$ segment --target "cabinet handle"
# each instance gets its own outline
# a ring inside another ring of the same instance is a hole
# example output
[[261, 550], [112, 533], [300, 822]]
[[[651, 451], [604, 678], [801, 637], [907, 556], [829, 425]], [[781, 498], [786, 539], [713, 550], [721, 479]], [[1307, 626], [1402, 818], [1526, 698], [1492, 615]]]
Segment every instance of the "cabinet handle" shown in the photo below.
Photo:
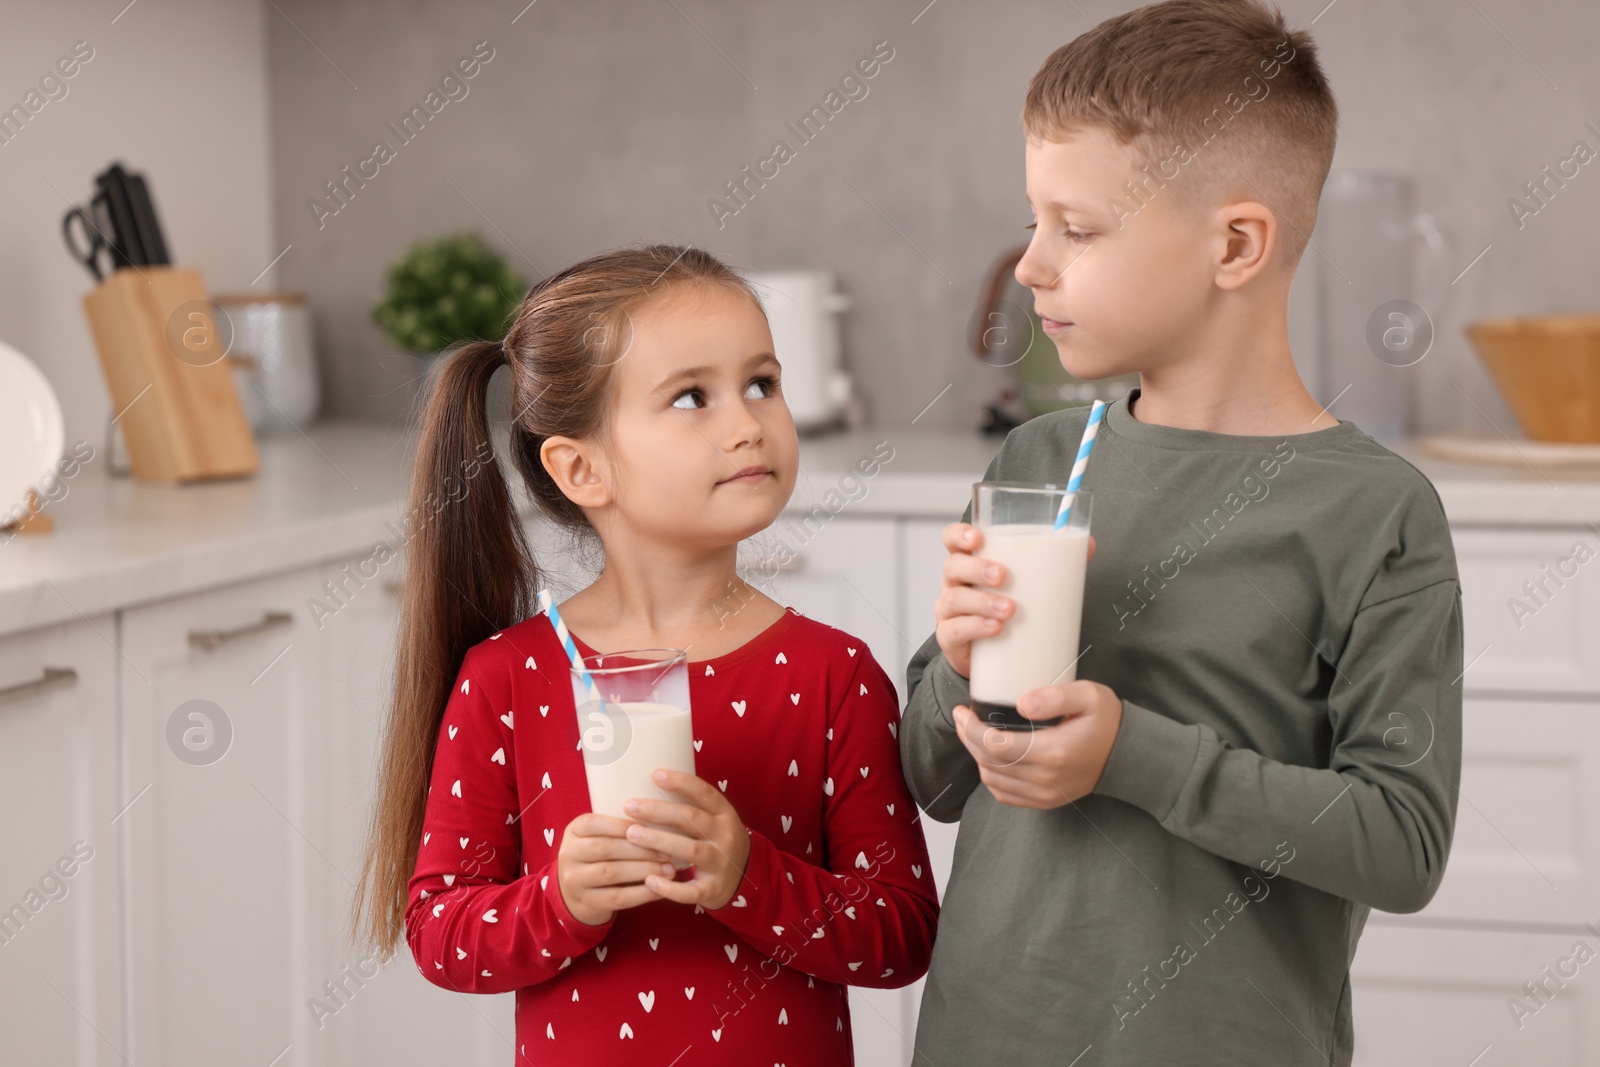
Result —
[[258, 621], [229, 630], [218, 629], [190, 631], [187, 638], [191, 645], [208, 650], [214, 649], [228, 641], [292, 622], [292, 617], [289, 612], [275, 611], [266, 611]]
[[0, 689], [0, 699], [16, 698], [56, 683], [75, 685], [78, 676], [75, 669], [45, 666], [39, 678], [15, 684]]

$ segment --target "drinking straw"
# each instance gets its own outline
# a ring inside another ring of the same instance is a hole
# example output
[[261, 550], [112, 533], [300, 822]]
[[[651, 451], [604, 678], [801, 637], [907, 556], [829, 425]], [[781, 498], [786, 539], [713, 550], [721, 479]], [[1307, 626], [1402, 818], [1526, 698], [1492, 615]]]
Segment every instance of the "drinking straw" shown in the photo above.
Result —
[[585, 667], [574, 642], [553, 602], [548, 590], [540, 590], [537, 595], [539, 603], [549, 617], [552, 624], [568, 655], [572, 665], [579, 673], [584, 683], [589, 700], [600, 701], [601, 697], [591, 675]]
[[1066, 524], [1074, 496], [1079, 490], [1100, 424], [1104, 416], [1105, 403], [1097, 399], [1092, 404], [1078, 452], [1054, 524], [1054, 529], [1059, 530]]

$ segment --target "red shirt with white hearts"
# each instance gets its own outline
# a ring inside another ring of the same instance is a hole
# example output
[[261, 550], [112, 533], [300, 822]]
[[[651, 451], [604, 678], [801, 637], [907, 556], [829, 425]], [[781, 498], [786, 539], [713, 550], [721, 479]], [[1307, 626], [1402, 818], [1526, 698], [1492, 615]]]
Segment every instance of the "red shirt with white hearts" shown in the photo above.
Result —
[[664, 899], [617, 912], [605, 925], [587, 926], [568, 912], [555, 879], [557, 850], [567, 823], [590, 808], [567, 656], [546, 615], [538, 614], [469, 648], [446, 707], [436, 744], [418, 863], [409, 884], [406, 937], [421, 974], [442, 988], [478, 994], [515, 990], [517, 1065], [638, 1063], [642, 1055], [695, 1066], [781, 1061], [790, 1066], [854, 1063], [846, 984], [890, 988], [908, 984], [927, 972], [939, 908], [918, 811], [903, 780], [898, 750], [899, 703], [892, 682], [861, 640], [788, 609], [777, 621], [736, 651], [689, 664], [696, 774], [724, 791], [750, 831], [751, 850], [744, 875], [730, 904], [713, 911]]

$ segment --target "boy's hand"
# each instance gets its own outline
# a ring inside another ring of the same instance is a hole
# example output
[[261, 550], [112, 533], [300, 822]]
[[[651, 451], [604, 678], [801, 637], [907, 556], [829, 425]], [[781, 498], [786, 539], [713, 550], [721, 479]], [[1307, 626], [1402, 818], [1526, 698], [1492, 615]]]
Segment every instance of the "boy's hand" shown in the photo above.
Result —
[[693, 879], [680, 883], [664, 873], [650, 873], [645, 879], [645, 886], [665, 898], [710, 909], [725, 907], [733, 898], [744, 873], [750, 850], [749, 834], [735, 808], [715, 786], [693, 774], [664, 768], [656, 770], [654, 780], [663, 791], [682, 797], [682, 801], [642, 798], [629, 799], [623, 806], [630, 816], [654, 826], [629, 825], [626, 839], [642, 847], [659, 851], [676, 860], [694, 865]]
[[[950, 554], [944, 564], [941, 591], [935, 603], [936, 640], [945, 657], [961, 677], [970, 677], [971, 644], [974, 639], [994, 636], [999, 633], [1004, 620], [1015, 612], [1015, 603], [1011, 598], [988, 592], [983, 587], [997, 587], [1008, 581], [1007, 569], [1002, 564], [972, 556], [982, 545], [982, 529], [974, 524], [956, 522], [947, 526], [942, 533], [943, 542]], [[1095, 545], [1091, 535], [1088, 558], [1093, 556]]]
[[1066, 716], [1061, 724], [1030, 730], [1005, 730], [981, 722], [966, 704], [954, 708], [954, 717], [960, 738], [979, 765], [981, 779], [998, 801], [1020, 807], [1052, 810], [1092, 793], [1099, 781], [1120, 728], [1123, 702], [1109, 687], [1086, 679], [1065, 684], [1042, 687], [1023, 694], [1017, 711], [1025, 717], [1038, 720]]

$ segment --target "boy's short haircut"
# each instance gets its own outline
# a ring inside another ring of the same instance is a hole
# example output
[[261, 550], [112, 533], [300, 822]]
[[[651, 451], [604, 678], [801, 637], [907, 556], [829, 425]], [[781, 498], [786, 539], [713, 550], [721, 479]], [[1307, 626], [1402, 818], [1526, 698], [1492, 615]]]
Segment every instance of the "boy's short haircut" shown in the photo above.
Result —
[[1186, 205], [1209, 206], [1235, 196], [1263, 201], [1277, 215], [1280, 265], [1289, 270], [1297, 263], [1314, 226], [1321, 191], [1331, 165], [1337, 130], [1337, 108], [1308, 31], [1287, 31], [1281, 12], [1256, 0], [1167, 0], [1110, 18], [1052, 53], [1030, 82], [1022, 117], [1025, 134], [1034, 141], [1061, 140], [1065, 135], [1098, 125], [1135, 150], [1146, 172], [1127, 188], [1130, 199], [1111, 206], [1119, 222], [1147, 200], [1167, 193]]

